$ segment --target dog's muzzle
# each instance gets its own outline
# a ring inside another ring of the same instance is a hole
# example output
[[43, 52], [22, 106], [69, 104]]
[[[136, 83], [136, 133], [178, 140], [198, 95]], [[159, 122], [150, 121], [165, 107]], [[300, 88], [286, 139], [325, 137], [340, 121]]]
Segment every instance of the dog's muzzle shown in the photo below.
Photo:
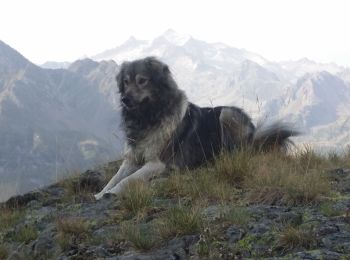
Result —
[[128, 96], [122, 96], [121, 98], [121, 102], [122, 106], [123, 106], [127, 109], [132, 109], [133, 105], [133, 103], [130, 97]]

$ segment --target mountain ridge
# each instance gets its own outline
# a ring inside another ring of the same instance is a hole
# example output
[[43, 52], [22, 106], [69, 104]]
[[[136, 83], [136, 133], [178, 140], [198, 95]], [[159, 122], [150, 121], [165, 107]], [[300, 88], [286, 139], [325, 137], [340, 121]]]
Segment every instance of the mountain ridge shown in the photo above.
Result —
[[119, 129], [118, 100], [115, 96], [115, 74], [118, 69], [116, 62], [97, 62], [90, 60], [77, 61], [67, 69], [44, 69], [32, 63], [6, 44], [0, 43], [0, 93], [0, 174], [1, 178], [0, 187], [0, 200], [4, 200], [9, 196], [31, 190], [40, 186], [49, 184], [66, 174], [75, 170], [81, 170], [116, 158], [121, 149], [121, 140], [117, 140], [114, 135], [121, 136]]

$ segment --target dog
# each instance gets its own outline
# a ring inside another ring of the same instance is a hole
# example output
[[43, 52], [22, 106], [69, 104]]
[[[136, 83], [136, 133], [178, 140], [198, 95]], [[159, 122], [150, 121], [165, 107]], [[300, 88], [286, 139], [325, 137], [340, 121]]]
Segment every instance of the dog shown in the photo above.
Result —
[[122, 126], [126, 135], [126, 148], [123, 162], [118, 171], [101, 192], [95, 195], [95, 199], [101, 199], [105, 193], [119, 194], [131, 180], [148, 180], [154, 176], [162, 173], [167, 168], [195, 168], [211, 160], [223, 151], [231, 152], [248, 147], [261, 151], [267, 151], [275, 149], [285, 150], [291, 142], [290, 137], [297, 135], [298, 133], [283, 123], [273, 123], [270, 127], [262, 128], [254, 126], [251, 119], [242, 109], [230, 106], [210, 107], [200, 107], [188, 101], [184, 92], [179, 89], [167, 65], [154, 57], [148, 57], [143, 59], [123, 63], [116, 78], [120, 96], [120, 102], [122, 109]]

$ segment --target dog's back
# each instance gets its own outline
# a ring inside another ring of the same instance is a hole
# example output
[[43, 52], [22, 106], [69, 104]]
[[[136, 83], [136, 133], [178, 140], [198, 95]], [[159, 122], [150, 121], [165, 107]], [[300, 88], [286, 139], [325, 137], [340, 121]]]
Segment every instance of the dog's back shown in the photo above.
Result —
[[291, 142], [288, 138], [299, 133], [282, 124], [274, 124], [269, 127], [262, 129], [255, 127], [250, 118], [244, 111], [236, 107], [221, 106], [219, 107], [198, 107], [190, 102], [184, 118], [174, 134], [168, 145], [161, 155], [161, 159], [169, 165], [182, 168], [193, 168], [211, 160], [222, 151], [226, 151], [230, 152], [245, 148], [252, 148], [259, 151], [264, 151], [276, 149], [283, 149]]
[[[180, 168], [184, 167], [193, 168], [213, 159], [214, 156], [220, 153], [222, 149], [231, 150], [238, 148], [238, 144], [241, 144], [242, 133], [242, 129], [248, 129], [244, 134], [244, 140], [247, 141], [251, 139], [255, 128], [250, 119], [241, 109], [234, 107], [198, 107], [190, 102], [184, 118], [178, 127], [165, 151], [162, 154], [161, 158], [168, 164], [172, 164]], [[230, 117], [230, 123], [226, 123], [228, 114]], [[229, 131], [235, 131], [231, 134], [228, 134]]]

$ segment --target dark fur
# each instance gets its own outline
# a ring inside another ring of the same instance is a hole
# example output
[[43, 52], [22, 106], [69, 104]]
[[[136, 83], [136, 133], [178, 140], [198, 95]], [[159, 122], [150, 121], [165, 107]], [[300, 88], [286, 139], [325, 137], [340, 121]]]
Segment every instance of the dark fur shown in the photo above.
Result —
[[[202, 108], [188, 102], [188, 106], [184, 116], [181, 121], [177, 123], [176, 129], [172, 132], [171, 136], [157, 153], [159, 159], [168, 166], [187, 167], [196, 167], [209, 160], [224, 150], [233, 151], [245, 147], [250, 147], [260, 151], [266, 151], [274, 149], [285, 149], [290, 142], [289, 137], [297, 135], [297, 132], [282, 124], [277, 123], [263, 129], [256, 128], [247, 114], [237, 107], [206, 107]], [[186, 97], [178, 88], [170, 73], [168, 66], [154, 58], [151, 57], [123, 64], [117, 78], [119, 90], [122, 99], [128, 96], [130, 107], [122, 106], [123, 127], [126, 133], [128, 145], [132, 148], [137, 147], [138, 143], [147, 138], [150, 133], [156, 131], [164, 120], [179, 112]], [[138, 88], [134, 81], [137, 74], [144, 75], [149, 79], [144, 89]], [[132, 96], [131, 91], [141, 96], [143, 90], [148, 96], [141, 100], [134, 100]], [[131, 80], [127, 88], [124, 82], [126, 76]], [[145, 163], [139, 160], [139, 164]]]

